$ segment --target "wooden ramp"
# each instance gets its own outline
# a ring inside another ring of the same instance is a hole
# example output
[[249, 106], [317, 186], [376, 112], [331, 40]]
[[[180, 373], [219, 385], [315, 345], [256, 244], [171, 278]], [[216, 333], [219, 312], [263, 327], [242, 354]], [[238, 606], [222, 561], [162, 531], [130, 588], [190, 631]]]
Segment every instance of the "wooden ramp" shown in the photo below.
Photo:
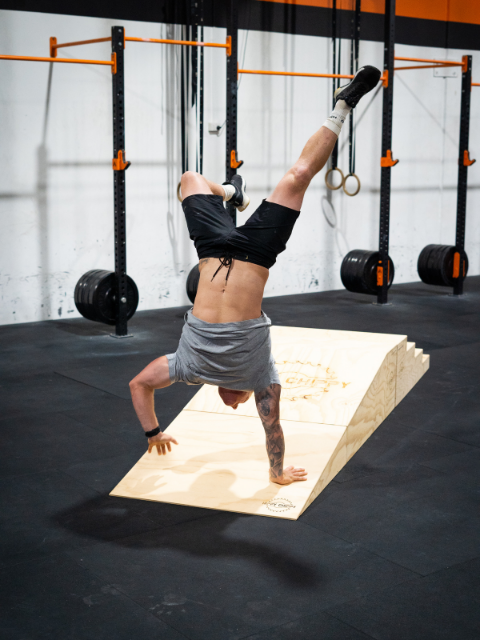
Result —
[[429, 366], [429, 357], [407, 340], [406, 336], [272, 326], [272, 348], [282, 383], [281, 420], [286, 442], [285, 465], [306, 467], [309, 480], [285, 486], [269, 483], [264, 431], [252, 398], [236, 410], [225, 406], [219, 397], [217, 387], [204, 385], [167, 429], [179, 442], [167, 456], [146, 453], [115, 488], [110, 495], [290, 519], [297, 519], [425, 373]]

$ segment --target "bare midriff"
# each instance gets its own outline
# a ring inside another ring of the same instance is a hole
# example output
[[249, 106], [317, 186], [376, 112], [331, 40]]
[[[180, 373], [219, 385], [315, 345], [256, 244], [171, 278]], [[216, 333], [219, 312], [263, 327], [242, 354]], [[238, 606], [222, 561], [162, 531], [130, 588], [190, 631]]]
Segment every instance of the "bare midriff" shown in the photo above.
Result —
[[215, 273], [221, 264], [219, 258], [204, 258], [199, 262], [200, 278], [192, 314], [201, 320], [211, 323], [239, 322], [260, 317], [264, 288], [269, 276], [269, 270], [265, 267], [233, 259], [229, 275], [227, 280], [228, 267], [223, 266], [213, 278]]

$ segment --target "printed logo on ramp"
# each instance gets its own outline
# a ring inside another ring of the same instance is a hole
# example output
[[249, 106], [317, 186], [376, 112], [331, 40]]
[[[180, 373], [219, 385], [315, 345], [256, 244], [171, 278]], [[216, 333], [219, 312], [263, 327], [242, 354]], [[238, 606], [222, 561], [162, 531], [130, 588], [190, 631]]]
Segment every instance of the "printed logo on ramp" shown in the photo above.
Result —
[[262, 504], [266, 505], [269, 510], [277, 513], [287, 511], [295, 507], [295, 505], [289, 500], [285, 498], [276, 498], [263, 502]]

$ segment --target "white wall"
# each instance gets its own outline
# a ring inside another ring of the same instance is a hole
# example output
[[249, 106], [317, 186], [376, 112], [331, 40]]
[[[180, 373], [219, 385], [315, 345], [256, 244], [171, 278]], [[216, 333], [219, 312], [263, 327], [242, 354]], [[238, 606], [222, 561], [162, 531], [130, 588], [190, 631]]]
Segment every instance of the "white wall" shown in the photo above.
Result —
[[[81, 274], [92, 268], [113, 269], [113, 215], [111, 111], [111, 75], [109, 67], [52, 64], [49, 90], [49, 63], [0, 61], [0, 212], [2, 224], [0, 238], [0, 324], [77, 316], [72, 293]], [[187, 304], [184, 281], [196, 258], [175, 192], [180, 173], [178, 86], [178, 47], [126, 43], [126, 151], [132, 166], [127, 172], [128, 270], [140, 289], [140, 310]], [[430, 242], [454, 244], [460, 95], [460, 79], [433, 78], [432, 70], [396, 73], [392, 154], [401, 161], [392, 171], [391, 232], [390, 252], [396, 265], [396, 283], [417, 280], [416, 261], [421, 248]], [[334, 229], [327, 222], [321, 207], [326, 195], [323, 171], [312, 183], [286, 253], [280, 255], [267, 284], [266, 296], [341, 288], [339, 269], [344, 254], [354, 248], [377, 248], [380, 173], [381, 91], [372, 103], [369, 95], [358, 107], [357, 170], [363, 184], [359, 195], [351, 199], [340, 191], [329, 193], [337, 216]], [[238, 149], [252, 202], [249, 209], [238, 217], [241, 224], [268, 193], [299, 154], [308, 137], [322, 124], [330, 108], [331, 80], [244, 76], [240, 79]], [[6, 11], [0, 11], [0, 54], [48, 55], [48, 38], [54, 34], [61, 41], [109, 36], [111, 24], [124, 24], [128, 36], [166, 37], [167, 25]], [[245, 51], [244, 68], [329, 72], [331, 46], [327, 39], [249, 31], [240, 33], [240, 56]], [[223, 50], [205, 50], [205, 121], [223, 122], [225, 110], [225, 56]], [[466, 249], [470, 259], [470, 274], [480, 274], [480, 224], [477, 216], [480, 162], [469, 171], [469, 183]], [[225, 138], [206, 135], [204, 173], [213, 180], [223, 181]], [[472, 53], [474, 76], [480, 79], [480, 52], [432, 49], [397, 45], [397, 55], [459, 59], [463, 53]], [[473, 89], [470, 137], [471, 157], [480, 154], [480, 89]], [[61, 56], [109, 59], [109, 42], [86, 47], [61, 50]], [[382, 66], [382, 44], [361, 42], [361, 62]], [[348, 134], [343, 130], [339, 167], [348, 168]], [[206, 40], [224, 42], [224, 30], [206, 29]], [[344, 70], [348, 69], [348, 46], [344, 44]]]

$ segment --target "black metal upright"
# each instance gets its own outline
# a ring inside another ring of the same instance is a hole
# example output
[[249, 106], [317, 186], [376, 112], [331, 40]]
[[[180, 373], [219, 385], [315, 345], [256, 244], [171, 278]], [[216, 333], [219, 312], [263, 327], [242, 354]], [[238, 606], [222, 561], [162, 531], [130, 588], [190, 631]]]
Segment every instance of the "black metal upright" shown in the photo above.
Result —
[[[355, 75], [358, 70], [359, 58], [360, 34], [361, 0], [355, 0], [355, 13], [352, 12], [350, 62], [350, 75]], [[352, 110], [350, 114], [349, 123], [349, 175], [355, 174], [355, 165], [356, 147], [354, 119], [354, 111]]]
[[472, 56], [463, 56], [464, 66], [462, 70], [461, 110], [460, 125], [460, 130], [458, 172], [457, 201], [456, 236], [455, 244], [460, 254], [460, 259], [457, 272], [455, 274], [454, 295], [463, 295], [463, 283], [466, 270], [466, 266], [465, 262], [466, 258], [464, 246], [465, 242], [466, 209], [468, 168], [474, 161], [470, 160], [468, 151], [469, 139], [470, 106], [471, 96], [472, 70]]
[[[191, 64], [192, 68], [191, 73], [191, 107], [195, 106], [197, 102], [198, 72], [198, 47], [192, 46], [190, 50], [191, 56]], [[191, 0], [190, 15], [190, 26], [187, 30], [187, 40], [198, 42], [198, 37], [199, 27], [198, 23], [199, 17], [199, 9], [197, 0]]]
[[[182, 174], [188, 170], [188, 121], [187, 116], [188, 94], [188, 53], [182, 45], [180, 53], [180, 105], [181, 115], [180, 119], [181, 135], [181, 152]], [[188, 27], [182, 27], [182, 30], [186, 39], [188, 36]]]
[[359, 57], [360, 38], [361, 18], [361, 0], [356, 0], [355, 5], [354, 29], [355, 35], [355, 45], [354, 49], [355, 67], [355, 71], [358, 71]]
[[[198, 108], [198, 116], [199, 120], [198, 125], [198, 167], [197, 171], [201, 174], [203, 174], [203, 163], [204, 141], [204, 48], [200, 46], [199, 56], [200, 60], [199, 65], [199, 85]], [[202, 20], [202, 25], [200, 29], [200, 42], [204, 42], [203, 16], [202, 12], [201, 22]]]
[[[196, 108], [196, 136], [197, 140], [196, 149], [196, 171], [203, 175], [204, 117], [204, 48], [200, 45], [197, 52], [197, 47], [192, 47], [192, 105], [194, 104]], [[192, 0], [192, 40], [200, 42], [204, 42], [204, 4], [203, 0]]]
[[[226, 181], [228, 181], [237, 173], [237, 169], [244, 163], [237, 159], [237, 118], [238, 54], [238, 23], [237, 0], [228, 0], [228, 10], [227, 37], [230, 41], [230, 50], [227, 54], [226, 89]], [[236, 224], [236, 209], [227, 202], [227, 209]]]
[[[333, 0], [332, 9], [332, 73], [335, 74], [339, 73], [341, 63], [340, 54], [338, 57], [338, 70], [337, 67], [337, 8], [336, 0]], [[332, 151], [331, 158], [331, 167], [333, 170], [337, 169], [338, 159], [338, 140], [337, 140]], [[339, 79], [333, 77], [332, 82], [332, 109], [335, 109], [335, 92], [339, 85]]]
[[125, 158], [125, 129], [124, 124], [125, 110], [124, 87], [124, 27], [113, 26], [111, 31], [112, 37], [112, 56], [115, 62], [112, 77], [113, 101], [113, 157], [114, 191], [114, 224], [115, 252], [116, 314], [115, 335], [119, 337], [128, 336], [127, 321], [127, 285], [126, 262], [126, 204], [125, 171], [129, 165]]
[[390, 211], [391, 167], [397, 162], [392, 160], [391, 144], [392, 140], [393, 95], [394, 75], [395, 21], [396, 0], [385, 0], [384, 37], [384, 78], [386, 75], [386, 82], [384, 82], [383, 97], [382, 142], [381, 177], [380, 221], [379, 230], [379, 264], [377, 270], [377, 284], [378, 288], [377, 299], [377, 304], [386, 304], [388, 300], [389, 267], [388, 262]]

